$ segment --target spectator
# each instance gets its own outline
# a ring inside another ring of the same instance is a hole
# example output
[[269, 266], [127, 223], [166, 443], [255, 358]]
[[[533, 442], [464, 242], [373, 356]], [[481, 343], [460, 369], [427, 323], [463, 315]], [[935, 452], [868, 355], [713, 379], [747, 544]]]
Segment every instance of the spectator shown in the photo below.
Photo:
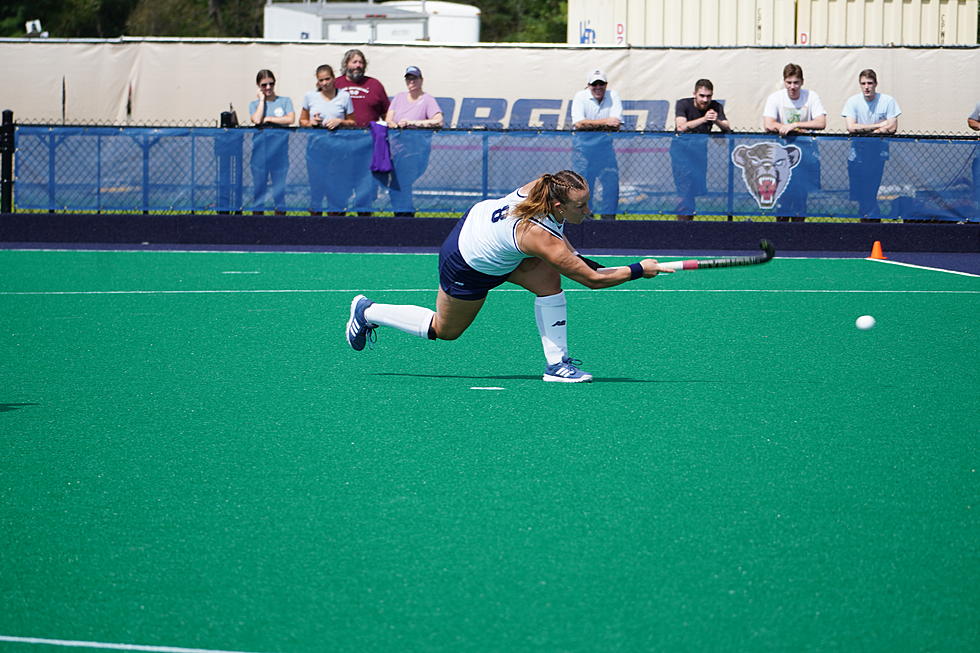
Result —
[[271, 70], [263, 69], [256, 74], [257, 98], [250, 103], [249, 108], [252, 123], [260, 129], [252, 138], [252, 152], [250, 163], [254, 189], [253, 198], [253, 214], [263, 214], [266, 204], [266, 189], [270, 180], [276, 215], [284, 215], [286, 204], [286, 179], [289, 167], [288, 150], [289, 133], [285, 131], [264, 128], [288, 127], [296, 120], [291, 98], [277, 95], [275, 89], [275, 77]]
[[847, 99], [842, 111], [848, 133], [859, 138], [852, 138], [847, 167], [850, 187], [850, 199], [858, 202], [858, 210], [862, 222], [880, 222], [878, 202], [877, 195], [881, 182], [885, 163], [889, 155], [888, 142], [881, 138], [860, 138], [864, 134], [894, 134], [898, 127], [898, 118], [902, 111], [893, 97], [877, 92], [877, 76], [873, 69], [865, 69], [859, 73], [860, 92]]
[[350, 177], [346, 174], [350, 144], [330, 133], [337, 129], [353, 127], [355, 123], [353, 117], [354, 110], [351, 98], [347, 91], [336, 88], [334, 72], [331, 66], [325, 64], [316, 68], [316, 90], [308, 92], [304, 97], [300, 117], [300, 127], [324, 128], [328, 131], [312, 134], [307, 140], [307, 159], [311, 201], [311, 216], [322, 216], [322, 202], [326, 196], [328, 215], [342, 216], [352, 187], [339, 181]]
[[971, 115], [967, 119], [968, 127], [975, 131], [980, 131], [980, 102], [978, 102]]
[[[793, 140], [795, 135], [826, 129], [826, 112], [817, 93], [802, 88], [804, 81], [802, 68], [796, 64], [790, 63], [783, 68], [783, 89], [772, 94], [767, 98], [763, 115], [764, 129], [769, 132], [778, 133], [781, 137]], [[800, 149], [801, 159], [794, 171], [789, 187], [785, 190], [777, 207], [777, 221], [786, 221], [790, 219], [801, 222], [805, 220], [808, 192], [820, 188], [820, 171], [819, 150], [815, 141], [805, 139], [792, 144]]]
[[671, 145], [671, 159], [673, 176], [676, 188], [681, 198], [676, 210], [678, 220], [692, 220], [695, 209], [695, 196], [707, 192], [706, 180], [707, 168], [707, 140], [701, 137], [689, 138], [684, 134], [708, 134], [715, 125], [723, 132], [730, 132], [731, 128], [724, 111], [723, 105], [713, 99], [713, 83], [707, 79], [699, 79], [695, 85], [693, 97], [685, 98], [677, 101], [675, 107], [675, 129], [679, 137], [673, 139]]
[[573, 167], [587, 182], [588, 186], [597, 192], [598, 199], [593, 195], [593, 211], [602, 219], [614, 219], [618, 211], [619, 189], [619, 171], [611, 134], [606, 132], [619, 130], [622, 124], [623, 110], [621, 99], [616, 91], [607, 89], [607, 78], [603, 71], [596, 69], [587, 75], [587, 87], [574, 95], [571, 105], [571, 119], [574, 130], [573, 137]]
[[391, 144], [394, 173], [394, 183], [389, 192], [395, 217], [414, 217], [415, 213], [412, 192], [413, 183], [424, 174], [429, 162], [432, 133], [427, 130], [441, 128], [444, 122], [442, 110], [433, 96], [423, 91], [423, 78], [420, 69], [415, 66], [408, 66], [404, 75], [407, 91], [397, 94], [392, 101], [386, 116], [388, 128], [403, 130], [392, 135]]
[[[384, 119], [388, 111], [389, 103], [387, 92], [379, 80], [365, 75], [367, 62], [363, 52], [357, 49], [350, 49], [342, 56], [341, 75], [336, 81], [337, 89], [346, 89], [352, 99], [354, 108], [354, 119], [357, 127], [366, 128], [372, 122]], [[370, 170], [372, 154], [372, 140], [366, 136], [351, 152], [348, 162], [347, 175], [354, 189], [354, 210], [361, 216], [371, 216], [373, 209], [373, 204], [377, 195], [377, 184]]]

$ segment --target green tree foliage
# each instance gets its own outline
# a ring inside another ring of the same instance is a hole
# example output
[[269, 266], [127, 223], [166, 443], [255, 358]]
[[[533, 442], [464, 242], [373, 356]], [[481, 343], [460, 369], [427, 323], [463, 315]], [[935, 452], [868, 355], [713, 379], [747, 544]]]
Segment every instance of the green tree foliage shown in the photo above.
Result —
[[0, 36], [20, 37], [25, 35], [24, 25], [27, 20], [37, 19], [42, 22], [43, 29], [55, 38], [113, 38], [121, 36], [260, 37], [262, 32], [262, 10], [265, 0], [5, 0], [0, 6]]
[[566, 0], [470, 0], [465, 3], [479, 7], [481, 11], [481, 40], [487, 42], [561, 43], [566, 42], [567, 4]]
[[139, 0], [137, 5], [126, 21], [126, 34], [132, 36], [217, 37], [262, 37], [262, 15], [264, 0]]
[[159, 0], [155, 2], [140, 0], [127, 19], [125, 27], [127, 36], [173, 36], [196, 37], [213, 36], [209, 19], [207, 3], [201, 0]]
[[0, 6], [0, 36], [11, 37], [25, 37], [25, 21], [37, 19], [41, 21], [43, 29], [54, 37], [67, 38], [110, 38], [122, 35], [126, 19], [138, 0], [5, 0]]

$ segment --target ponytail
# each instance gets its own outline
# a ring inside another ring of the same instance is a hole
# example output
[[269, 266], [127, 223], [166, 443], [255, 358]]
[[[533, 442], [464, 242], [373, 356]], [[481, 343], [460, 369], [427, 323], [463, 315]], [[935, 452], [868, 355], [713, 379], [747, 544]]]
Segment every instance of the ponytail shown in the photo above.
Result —
[[514, 207], [511, 214], [519, 220], [527, 220], [534, 217], [548, 214], [553, 211], [555, 203], [568, 201], [570, 190], [587, 190], [588, 184], [582, 176], [572, 170], [563, 170], [554, 174], [546, 173], [539, 178], [531, 189], [527, 198]]

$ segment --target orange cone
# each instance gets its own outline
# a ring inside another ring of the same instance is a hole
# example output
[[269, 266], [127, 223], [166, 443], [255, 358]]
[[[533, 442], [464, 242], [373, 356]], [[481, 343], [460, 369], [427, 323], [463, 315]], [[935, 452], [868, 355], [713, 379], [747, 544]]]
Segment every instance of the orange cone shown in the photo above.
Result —
[[883, 254], [882, 246], [880, 241], [875, 241], [873, 245], [872, 251], [869, 258], [873, 259], [877, 259], [884, 260], [888, 258]]

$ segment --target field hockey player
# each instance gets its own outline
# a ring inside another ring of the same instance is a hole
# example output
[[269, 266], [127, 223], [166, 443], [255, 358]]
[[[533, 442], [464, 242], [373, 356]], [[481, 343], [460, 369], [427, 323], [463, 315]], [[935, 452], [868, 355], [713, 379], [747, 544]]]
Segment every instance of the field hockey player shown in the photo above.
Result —
[[582, 176], [569, 169], [553, 174], [546, 174], [502, 198], [485, 200], [474, 205], [459, 221], [442, 246], [439, 258], [440, 287], [436, 298], [436, 310], [414, 305], [379, 304], [359, 294], [352, 300], [346, 334], [347, 342], [354, 350], [361, 351], [378, 326], [388, 326], [427, 339], [455, 340], [470, 326], [483, 305], [490, 290], [508, 281], [520, 286], [535, 294], [534, 310], [546, 360], [543, 381], [572, 383], [592, 381], [592, 375], [579, 368], [580, 362], [568, 356], [566, 298], [561, 286], [561, 275], [592, 289], [610, 288], [635, 279], [655, 277], [658, 273], [675, 271], [649, 258], [625, 266], [609, 267], [590, 266], [572, 247], [562, 231], [566, 223], [579, 224], [589, 217], [589, 188]]

